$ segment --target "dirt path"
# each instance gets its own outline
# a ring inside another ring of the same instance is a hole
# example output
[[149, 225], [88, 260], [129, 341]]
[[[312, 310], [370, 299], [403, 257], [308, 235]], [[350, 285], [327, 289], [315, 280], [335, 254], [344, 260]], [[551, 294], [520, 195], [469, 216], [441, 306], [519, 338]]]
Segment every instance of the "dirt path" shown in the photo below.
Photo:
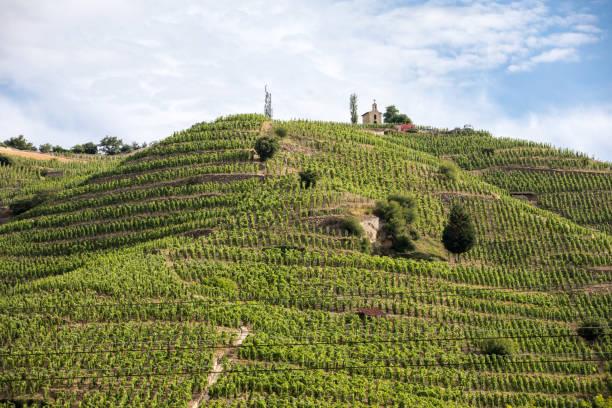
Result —
[[[205, 403], [210, 399], [209, 390], [219, 379], [225, 368], [220, 362], [223, 357], [228, 356], [228, 361], [230, 362], [234, 361], [237, 353], [236, 348], [227, 348], [216, 351], [213, 358], [212, 368], [207, 379], [207, 384], [203, 392], [199, 395], [197, 399], [191, 401], [188, 405], [189, 408], [199, 408], [201, 404]], [[234, 342], [232, 346], [239, 347], [250, 333], [250, 330], [245, 326], [241, 326], [237, 338]]]

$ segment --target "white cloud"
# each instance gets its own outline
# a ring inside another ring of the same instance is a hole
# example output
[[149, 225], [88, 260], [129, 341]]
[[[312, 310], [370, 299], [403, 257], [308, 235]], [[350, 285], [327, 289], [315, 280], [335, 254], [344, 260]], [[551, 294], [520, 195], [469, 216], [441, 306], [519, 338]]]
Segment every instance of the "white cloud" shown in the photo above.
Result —
[[542, 113], [531, 113], [522, 117], [514, 118], [501, 118], [490, 121], [489, 127], [498, 136], [514, 137], [546, 143], [550, 143], [559, 147], [564, 147], [583, 152], [587, 152], [596, 158], [606, 160], [612, 160], [612, 105], [606, 106], [584, 106], [561, 110], [555, 109]]
[[[276, 2], [238, 0], [227, 3], [184, 0], [177, 4], [144, 2], [59, 0], [50, 2], [4, 4], [0, 16], [0, 104], [0, 138], [23, 133], [38, 144], [54, 138], [54, 142], [69, 145], [87, 140], [98, 140], [107, 134], [140, 141], [159, 139], [196, 122], [235, 112], [263, 111], [263, 83], [271, 84], [276, 117], [286, 118], [303, 117], [330, 120], [345, 120], [348, 93], [359, 91], [363, 111], [373, 97], [400, 102], [406, 111], [430, 124], [451, 126], [468, 121], [480, 124], [501, 111], [488, 100], [481, 75], [493, 69], [516, 71], [534, 69], [538, 64], [578, 60], [580, 46], [600, 39], [601, 33], [594, 15], [552, 11], [543, 0], [518, 0], [511, 3], [430, 1], [416, 6], [396, 6], [370, 0], [349, 0], [340, 2], [284, 0]], [[2, 93], [2, 84], [11, 91]]]

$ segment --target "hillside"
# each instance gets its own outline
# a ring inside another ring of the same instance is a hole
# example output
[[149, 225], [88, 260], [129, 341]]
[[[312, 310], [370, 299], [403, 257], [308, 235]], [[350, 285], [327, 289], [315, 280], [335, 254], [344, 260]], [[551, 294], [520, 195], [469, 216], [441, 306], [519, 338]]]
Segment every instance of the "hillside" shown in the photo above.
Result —
[[[612, 342], [609, 331], [596, 341], [585, 341], [575, 331], [586, 318], [612, 320], [612, 165], [575, 153], [525, 141], [494, 138], [483, 132], [464, 134], [377, 134], [357, 126], [313, 121], [268, 122], [263, 115], [243, 114], [198, 124], [120, 160], [53, 163], [64, 176], [53, 179], [42, 177], [36, 161], [1, 168], [4, 204], [52, 188], [54, 192], [42, 203], [0, 225], [0, 331], [2, 338], [0, 386], [0, 406], [259, 407], [270, 406], [309, 407], [518, 407], [589, 407], [597, 394], [612, 395]], [[392, 194], [409, 195], [416, 203], [416, 250], [402, 256], [386, 251], [381, 240], [370, 244], [340, 228], [338, 220], [348, 215], [370, 220], [376, 203]], [[462, 203], [474, 219], [477, 243], [458, 260], [444, 251], [440, 239], [451, 203]], [[281, 127], [288, 131], [276, 156], [262, 164], [252, 148], [256, 139]], [[485, 354], [483, 345], [492, 339], [512, 342], [517, 349], [509, 356]], [[447, 159], [462, 167], [456, 182], [440, 176], [438, 168]], [[309, 168], [322, 176], [314, 187], [301, 186], [298, 173]], [[375, 309], [382, 317], [359, 317], [358, 308]]]

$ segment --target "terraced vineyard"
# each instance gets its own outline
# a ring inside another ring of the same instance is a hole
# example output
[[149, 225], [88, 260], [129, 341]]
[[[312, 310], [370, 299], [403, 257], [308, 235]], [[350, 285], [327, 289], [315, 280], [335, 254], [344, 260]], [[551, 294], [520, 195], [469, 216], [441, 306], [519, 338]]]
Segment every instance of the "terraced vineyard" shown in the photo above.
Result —
[[[522, 141], [493, 138], [485, 132], [467, 135], [379, 135], [352, 125], [308, 121], [268, 122], [264, 116], [246, 113], [196, 125], [117, 162], [109, 162], [85, 179], [65, 184], [54, 197], [0, 226], [0, 324], [2, 329], [0, 406], [259, 407], [378, 407], [590, 407], [596, 395], [612, 394], [612, 342], [608, 328], [597, 341], [586, 341], [576, 331], [583, 321], [595, 318], [612, 325], [612, 242], [610, 213], [611, 167], [578, 154]], [[373, 242], [340, 228], [338, 220], [348, 215], [372, 221], [375, 202], [394, 194], [413, 196], [417, 208], [415, 250], [402, 256], [384, 251], [382, 239]], [[477, 243], [459, 261], [445, 252], [440, 241], [451, 203], [461, 202], [475, 220]], [[286, 128], [279, 153], [262, 163], [252, 148], [257, 138]], [[456, 181], [439, 176], [440, 163], [451, 158], [463, 168]], [[487, 352], [488, 345], [498, 342], [515, 346], [511, 355]], [[297, 174], [310, 169], [321, 177], [308, 189]]]

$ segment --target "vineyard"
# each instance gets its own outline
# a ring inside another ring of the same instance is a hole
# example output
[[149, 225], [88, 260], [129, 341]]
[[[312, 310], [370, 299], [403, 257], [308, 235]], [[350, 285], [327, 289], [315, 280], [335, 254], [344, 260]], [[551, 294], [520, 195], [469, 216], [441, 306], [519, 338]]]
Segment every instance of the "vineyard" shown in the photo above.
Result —
[[[0, 407], [381, 407], [598, 407], [612, 392], [612, 165], [581, 154], [531, 142], [493, 137], [486, 132], [382, 133], [382, 126], [372, 129], [346, 124], [302, 120], [270, 122], [264, 115], [239, 114], [197, 124], [133, 154], [110, 158], [48, 163], [23, 159], [0, 168], [3, 207], [46, 191], [53, 192], [0, 225]], [[399, 194], [414, 200], [413, 250], [395, 254], [384, 241], [384, 227], [372, 233], [375, 238], [343, 228], [347, 216], [363, 222], [374, 219], [376, 202]], [[476, 230], [476, 245], [458, 258], [448, 253], [440, 242], [451, 205], [460, 203], [471, 216]], [[261, 136], [278, 137], [279, 150], [266, 161], [252, 147]], [[459, 167], [456, 180], [440, 175], [440, 164], [451, 161]], [[306, 171], [318, 178], [307, 185], [300, 179]], [[584, 335], [584, 330], [601, 330], [596, 339]]]

